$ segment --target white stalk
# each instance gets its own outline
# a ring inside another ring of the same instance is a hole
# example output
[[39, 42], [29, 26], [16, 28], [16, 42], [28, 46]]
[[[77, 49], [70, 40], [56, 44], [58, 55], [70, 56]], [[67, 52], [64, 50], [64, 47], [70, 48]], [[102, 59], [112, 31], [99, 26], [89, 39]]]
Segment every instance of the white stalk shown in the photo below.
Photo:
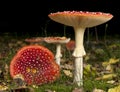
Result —
[[56, 47], [56, 54], [55, 56], [56, 62], [59, 66], [60, 65], [61, 57], [62, 57], [61, 50], [61, 44], [57, 44]]
[[74, 64], [75, 62], [74, 66], [75, 68], [74, 75], [74, 83], [78, 85], [78, 86], [82, 86], [83, 84], [83, 58], [81, 57], [76, 57], [75, 60]]
[[81, 57], [85, 55], [86, 55], [86, 53], [84, 49], [83, 43], [84, 37], [85, 28], [74, 28], [75, 34], [75, 48], [73, 54], [74, 57]]
[[84, 37], [85, 28], [74, 27], [76, 28], [74, 28], [75, 34], [75, 48], [73, 54], [73, 55], [75, 58], [75, 63], [74, 70], [75, 68], [74, 73], [74, 83], [75, 83], [79, 86], [83, 86], [83, 57], [86, 53], [84, 49], [83, 43]]

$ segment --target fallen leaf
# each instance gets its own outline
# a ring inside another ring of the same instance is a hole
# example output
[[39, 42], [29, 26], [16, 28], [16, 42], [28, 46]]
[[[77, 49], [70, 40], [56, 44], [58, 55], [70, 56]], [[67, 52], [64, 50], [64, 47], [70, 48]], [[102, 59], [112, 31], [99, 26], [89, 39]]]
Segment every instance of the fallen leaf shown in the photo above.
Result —
[[106, 92], [104, 90], [95, 88], [93, 91], [94, 92]]
[[119, 59], [110, 58], [109, 62], [110, 64], [114, 64], [120, 61], [119, 60]]
[[106, 66], [110, 64], [114, 64], [120, 61], [119, 59], [111, 58], [110, 57], [109, 61], [106, 61], [101, 64], [104, 66]]
[[108, 72], [111, 73], [113, 72], [113, 66], [109, 64], [109, 65], [106, 66], [106, 71], [110, 71]]
[[111, 88], [107, 91], [110, 92], [120, 92], [120, 85], [117, 86], [113, 88]]
[[107, 83], [112, 84], [116, 83], [115, 82], [114, 80], [109, 80], [111, 81], [107, 81]]
[[0, 85], [0, 92], [2, 91], [2, 92], [8, 89], [9, 88], [5, 85]]
[[73, 75], [71, 71], [69, 70], [63, 70], [63, 72], [64, 72], [66, 76], [73, 77]]
[[61, 68], [69, 70], [67, 69], [72, 70], [73, 70], [73, 65], [67, 64], [63, 64], [65, 65], [61, 65]]
[[84, 92], [83, 89], [84, 88], [76, 88], [71, 92]]
[[104, 80], [111, 79], [117, 76], [116, 74], [107, 74], [105, 75], [104, 75], [100, 77], [96, 78], [96, 80]]

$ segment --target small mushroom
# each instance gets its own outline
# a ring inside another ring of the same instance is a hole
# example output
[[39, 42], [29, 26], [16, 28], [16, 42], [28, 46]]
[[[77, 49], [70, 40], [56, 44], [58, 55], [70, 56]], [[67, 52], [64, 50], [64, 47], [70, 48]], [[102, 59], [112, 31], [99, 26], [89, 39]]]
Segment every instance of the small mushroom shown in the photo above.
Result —
[[72, 26], [74, 28], [75, 36], [75, 48], [73, 54], [73, 55], [75, 58], [75, 64], [74, 79], [74, 84], [75, 82], [78, 86], [82, 86], [83, 84], [83, 56], [87, 54], [86, 53], [83, 45], [84, 33], [86, 28], [89, 27], [93, 27], [104, 23], [110, 20], [111, 18], [112, 20], [113, 15], [109, 13], [97, 12], [80, 11], [79, 11], [65, 11], [61, 12], [51, 13], [47, 16], [51, 19], [57, 22], [68, 26]]
[[35, 44], [38, 43], [36, 44], [40, 43], [44, 41], [44, 37], [33, 37], [31, 38], [26, 38], [25, 41], [26, 42], [33, 44]]
[[67, 50], [73, 51], [75, 47], [75, 42], [76, 41], [73, 40], [69, 41], [66, 45]]
[[58, 65], [60, 65], [60, 61], [62, 56], [61, 51], [61, 44], [64, 44], [69, 42], [70, 40], [70, 38], [62, 37], [45, 37], [44, 40], [45, 42], [50, 43], [56, 44], [56, 53], [55, 58]]
[[15, 76], [19, 75], [23, 76], [24, 81], [29, 85], [35, 84], [36, 85], [40, 85], [45, 83], [49, 83], [54, 81], [59, 77], [60, 73], [60, 69], [59, 67], [54, 60], [54, 55], [50, 50], [45, 47], [38, 45], [28, 45], [30, 46], [25, 46], [19, 50], [15, 56], [13, 58], [10, 63], [10, 74], [13, 79], [15, 78]]
[[70, 40], [67, 44], [66, 42], [66, 47], [69, 53], [69, 59], [73, 59], [71, 57], [72, 55], [73, 50], [74, 52], [75, 45], [75, 41], [74, 40]]

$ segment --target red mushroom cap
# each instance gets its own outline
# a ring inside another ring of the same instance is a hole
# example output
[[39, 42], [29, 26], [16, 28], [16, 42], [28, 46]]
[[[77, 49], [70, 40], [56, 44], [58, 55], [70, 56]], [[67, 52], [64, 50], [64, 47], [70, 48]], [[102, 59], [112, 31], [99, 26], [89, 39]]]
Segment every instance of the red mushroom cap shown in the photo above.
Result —
[[68, 43], [70, 40], [70, 38], [62, 37], [45, 37], [44, 40], [45, 42], [50, 43], [62, 43], [60, 44], [64, 43]]
[[69, 50], [73, 51], [75, 47], [75, 42], [76, 41], [72, 40], [70, 41], [66, 44], [66, 48]]
[[113, 15], [109, 13], [95, 12], [81, 11], [65, 11], [61, 12], [51, 13], [47, 16], [49, 17], [53, 20], [59, 23], [61, 23], [69, 26], [73, 26], [77, 27], [75, 26], [86, 27], [91, 27], [99, 25], [108, 21], [113, 17]]
[[42, 42], [44, 38], [42, 37], [34, 37], [30, 38], [26, 38], [25, 41], [28, 42], [34, 42], [32, 43], [38, 42]]
[[54, 56], [52, 52], [46, 48], [42, 46], [34, 45], [29, 45], [31, 46], [26, 46], [20, 49], [18, 52], [13, 58], [10, 64], [10, 75], [14, 78], [16, 75], [21, 74], [24, 78], [25, 82], [29, 85], [34, 84], [40, 85], [46, 83], [52, 82], [56, 80], [59, 76], [60, 70], [59, 70], [60, 68], [59, 67], [54, 60]]

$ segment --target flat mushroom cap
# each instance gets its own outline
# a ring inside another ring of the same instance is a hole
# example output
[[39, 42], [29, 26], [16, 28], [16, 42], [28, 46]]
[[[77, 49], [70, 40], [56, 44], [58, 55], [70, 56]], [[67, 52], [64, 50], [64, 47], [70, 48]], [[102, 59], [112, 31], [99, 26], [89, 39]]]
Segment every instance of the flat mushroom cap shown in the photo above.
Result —
[[41, 37], [33, 37], [31, 38], [26, 38], [25, 41], [28, 42], [32, 42], [34, 43], [37, 42], [35, 43], [39, 42], [43, 42], [43, 39], [45, 38]]
[[64, 43], [68, 43], [70, 40], [70, 38], [62, 37], [45, 37], [44, 40], [45, 42], [50, 43], [57, 43], [55, 44], [59, 43], [64, 44]]
[[109, 13], [97, 12], [80, 11], [64, 11], [62, 12], [50, 13], [48, 16], [49, 18], [59, 23], [61, 23], [65, 25], [77, 27], [85, 27], [83, 28], [87, 27], [91, 27], [99, 25], [104, 23], [110, 20], [111, 18], [112, 20], [113, 15]]

